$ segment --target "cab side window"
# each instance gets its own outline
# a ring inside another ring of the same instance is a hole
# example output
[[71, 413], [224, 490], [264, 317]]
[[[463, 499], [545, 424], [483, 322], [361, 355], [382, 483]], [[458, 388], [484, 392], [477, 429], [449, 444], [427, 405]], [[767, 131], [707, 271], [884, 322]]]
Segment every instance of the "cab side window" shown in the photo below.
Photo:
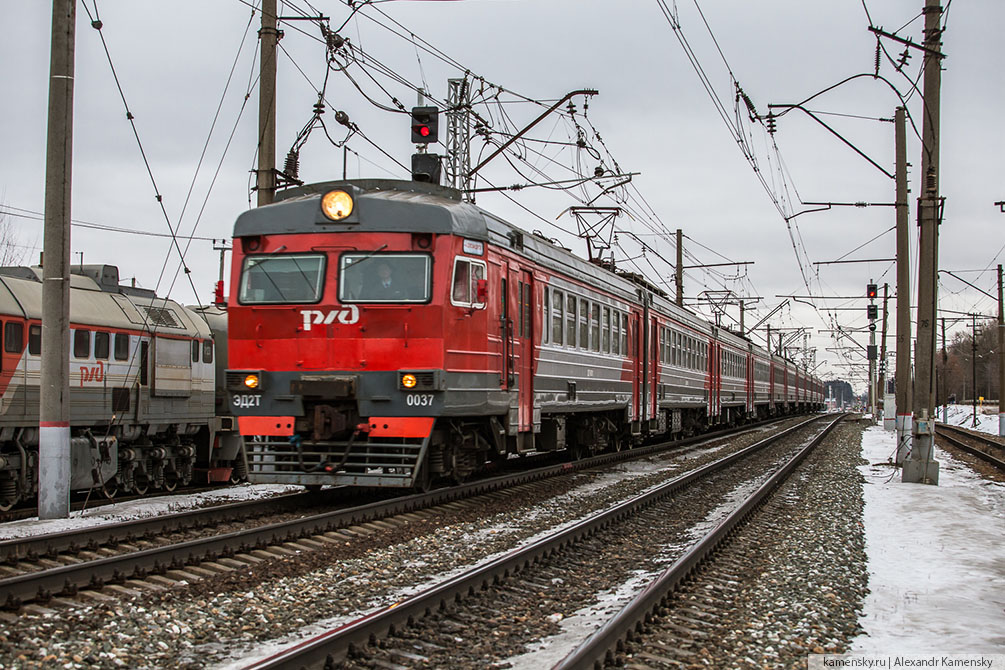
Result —
[[8, 353], [22, 353], [24, 345], [24, 332], [23, 323], [10, 321], [4, 325], [4, 351]]

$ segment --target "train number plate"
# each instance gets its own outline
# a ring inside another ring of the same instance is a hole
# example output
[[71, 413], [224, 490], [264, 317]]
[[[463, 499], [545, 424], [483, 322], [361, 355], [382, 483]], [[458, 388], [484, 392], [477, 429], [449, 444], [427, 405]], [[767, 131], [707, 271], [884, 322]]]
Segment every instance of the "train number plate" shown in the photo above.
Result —
[[412, 407], [428, 407], [433, 405], [434, 395], [432, 394], [408, 394], [406, 397], [406, 405]]
[[261, 396], [253, 394], [236, 394], [232, 396], [233, 406], [240, 408], [259, 407], [260, 405]]

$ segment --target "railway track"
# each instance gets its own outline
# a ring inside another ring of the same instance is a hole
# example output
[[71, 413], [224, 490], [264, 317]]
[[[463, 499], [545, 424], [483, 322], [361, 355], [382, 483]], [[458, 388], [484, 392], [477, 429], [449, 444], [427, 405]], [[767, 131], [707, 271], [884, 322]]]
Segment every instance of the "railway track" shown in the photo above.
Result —
[[[246, 667], [256, 670], [287, 668], [318, 667], [485, 667], [515, 653], [536, 636], [553, 632], [564, 611], [577, 606], [589, 609], [599, 590], [627, 582], [640, 567], [692, 543], [694, 527], [718, 524], [717, 510], [732, 506], [731, 498], [737, 490], [761, 486], [760, 474], [781, 459], [788, 463], [798, 441], [801, 454], [810, 449], [801, 446], [807, 432], [815, 432], [816, 417], [669, 481], [427, 589], [416, 595], [347, 623]], [[782, 468], [786, 473], [795, 467], [794, 463]]]
[[[0, 542], [0, 554], [8, 564], [0, 567], [0, 604], [13, 611], [27, 603], [46, 604], [56, 597], [79, 596], [85, 599], [101, 598], [94, 594], [107, 586], [112, 593], [161, 588], [173, 582], [189, 581], [233, 570], [269, 558], [340, 542], [344, 535], [372, 532], [365, 527], [380, 520], [573, 472], [644, 456], [719, 437], [730, 431], [686, 440], [660, 444], [484, 479], [469, 484], [303, 516], [298, 513], [310, 496], [276, 500], [252, 501], [83, 530]], [[219, 519], [237, 522], [256, 516], [274, 515], [278, 512], [295, 517], [226, 532], [219, 531]], [[197, 529], [200, 536], [178, 542], [156, 540], [187, 529]], [[276, 506], [288, 507], [277, 511]]]
[[936, 423], [936, 435], [942, 441], [988, 464], [1005, 475], [1005, 445], [998, 439], [950, 425], [941, 423]]

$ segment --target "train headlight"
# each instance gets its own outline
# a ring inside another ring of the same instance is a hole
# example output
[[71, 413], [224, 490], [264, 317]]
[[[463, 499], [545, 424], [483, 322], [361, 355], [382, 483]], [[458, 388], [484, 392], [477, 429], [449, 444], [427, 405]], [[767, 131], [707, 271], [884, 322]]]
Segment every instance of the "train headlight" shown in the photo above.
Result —
[[255, 374], [249, 374], [245, 376], [243, 382], [245, 387], [251, 390], [255, 390], [259, 388], [260, 382], [259, 375]]
[[401, 379], [401, 383], [404, 388], [410, 389], [414, 388], [417, 384], [417, 380], [414, 374], [404, 374]]
[[321, 203], [322, 210], [326, 217], [334, 221], [339, 221], [349, 216], [353, 209], [354, 204], [352, 198], [347, 192], [339, 190], [327, 192], [323, 197]]

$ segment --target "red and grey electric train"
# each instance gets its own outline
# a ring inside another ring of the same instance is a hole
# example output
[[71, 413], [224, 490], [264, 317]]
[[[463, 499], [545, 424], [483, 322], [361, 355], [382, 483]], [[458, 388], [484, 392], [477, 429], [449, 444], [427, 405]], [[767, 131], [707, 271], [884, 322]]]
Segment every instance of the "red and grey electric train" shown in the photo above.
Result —
[[823, 384], [793, 364], [671, 302], [664, 293], [640, 277], [603, 268], [460, 199], [455, 190], [416, 182], [366, 180], [322, 183], [288, 190], [276, 203], [246, 212], [237, 218], [228, 315], [229, 364], [226, 381], [231, 409], [248, 441], [249, 479], [258, 482], [402, 487], [423, 486], [436, 476], [462, 480], [488, 462], [527, 452], [568, 449], [577, 456], [599, 449], [621, 449], [648, 437], [690, 435], [711, 426], [822, 408]]

